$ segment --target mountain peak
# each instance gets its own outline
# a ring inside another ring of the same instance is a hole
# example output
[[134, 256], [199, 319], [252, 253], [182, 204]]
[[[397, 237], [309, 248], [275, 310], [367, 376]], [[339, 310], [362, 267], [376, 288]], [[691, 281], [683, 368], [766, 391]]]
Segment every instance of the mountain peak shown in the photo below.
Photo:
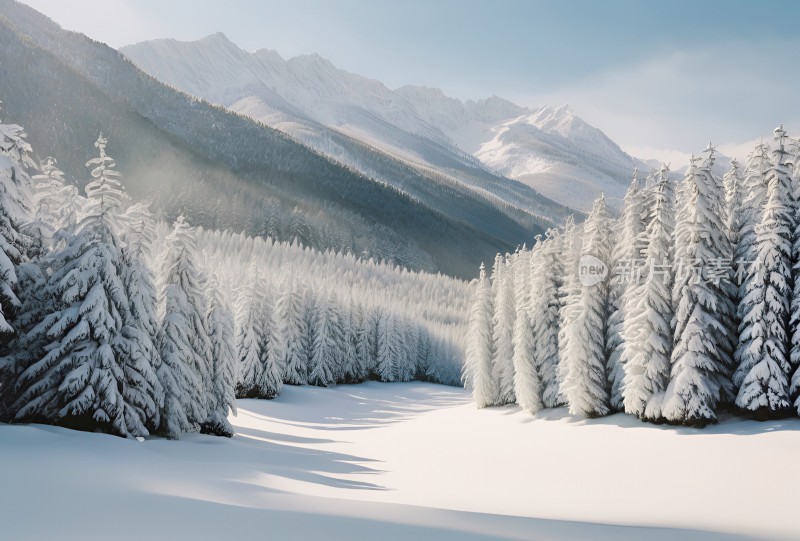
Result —
[[220, 31], [209, 35], [202, 38], [198, 40], [199, 42], [210, 43], [223, 43], [228, 44], [235, 45], [224, 33]]

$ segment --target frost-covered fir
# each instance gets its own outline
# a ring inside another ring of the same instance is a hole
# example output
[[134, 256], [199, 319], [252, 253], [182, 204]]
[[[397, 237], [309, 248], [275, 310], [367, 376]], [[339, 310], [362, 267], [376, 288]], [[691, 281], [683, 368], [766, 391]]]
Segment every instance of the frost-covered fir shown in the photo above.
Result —
[[582, 226], [575, 223], [574, 218], [570, 215], [565, 224], [564, 233], [559, 240], [559, 251], [563, 260], [564, 276], [562, 296], [559, 310], [561, 326], [558, 335], [558, 351], [559, 357], [557, 375], [560, 392], [560, 400], [567, 402], [565, 387], [570, 367], [570, 334], [568, 330], [578, 314], [578, 303], [582, 286], [579, 280], [579, 271], [578, 266], [581, 254], [583, 240], [582, 236], [583, 230]]
[[166, 238], [166, 247], [161, 256], [162, 280], [160, 296], [160, 309], [163, 316], [157, 339], [157, 343], [162, 362], [158, 372], [165, 394], [161, 431], [170, 438], [177, 438], [181, 432], [194, 431], [208, 418], [210, 403], [207, 391], [210, 387], [210, 372], [211, 346], [205, 320], [206, 306], [197, 259], [194, 230], [181, 215], [175, 222], [173, 232]]
[[65, 183], [64, 173], [57, 168], [57, 160], [48, 156], [40, 166], [40, 173], [33, 176], [33, 211], [37, 233], [41, 238], [43, 243], [48, 247], [52, 244], [54, 235], [58, 232], [65, 230], [71, 230], [77, 222], [78, 210], [78, 192], [76, 187]]
[[531, 289], [534, 294], [531, 299], [530, 312], [534, 342], [533, 346], [535, 363], [541, 381], [543, 406], [547, 408], [553, 408], [564, 404], [558, 376], [559, 352], [558, 334], [561, 323], [561, 300], [563, 296], [562, 286], [564, 269], [560, 251], [560, 236], [556, 230], [550, 228], [546, 233], [539, 256], [530, 260], [529, 266]]
[[129, 300], [129, 308], [122, 332], [127, 344], [121, 354], [121, 359], [129, 384], [125, 389], [126, 397], [141, 408], [145, 414], [147, 430], [156, 431], [160, 425], [160, 413], [164, 403], [164, 389], [157, 375], [161, 360], [155, 340], [158, 329], [158, 323], [156, 318], [157, 298], [155, 287], [155, 277], [149, 266], [152, 255], [152, 247], [155, 237], [155, 227], [148, 206], [142, 203], [137, 203], [129, 208], [122, 218], [123, 225], [121, 256], [121, 279]]
[[[584, 285], [575, 304], [576, 314], [566, 330], [569, 336], [569, 348], [567, 354], [569, 366], [565, 387], [571, 413], [591, 417], [607, 416], [611, 411], [611, 387], [609, 363], [608, 323], [611, 308], [608, 295], [609, 274], [606, 268], [606, 275], [596, 283]], [[605, 197], [601, 195], [594, 205], [585, 225], [582, 256], [595, 258], [607, 266], [611, 256], [611, 220], [606, 207]]]
[[25, 259], [32, 240], [21, 228], [30, 220], [31, 181], [27, 171], [35, 166], [29, 155], [31, 148], [25, 139], [26, 135], [20, 126], [12, 124], [3, 124], [0, 120], [0, 352], [6, 341], [10, 339], [14, 331], [10, 322], [20, 305], [20, 301], [15, 292], [17, 281], [15, 267]]
[[[336, 381], [336, 375], [340, 359], [340, 346], [344, 338], [339, 322], [339, 316], [335, 306], [329, 298], [317, 300], [317, 311], [315, 321], [315, 328], [310, 357], [308, 381], [309, 385], [326, 386], [333, 385]], [[394, 340], [395, 334], [385, 329], [392, 326], [393, 318], [389, 316], [381, 319], [381, 327], [384, 331], [379, 333], [379, 356], [383, 361], [384, 371], [379, 371], [379, 376], [385, 381], [395, 381], [395, 375], [394, 368], [398, 349]]]
[[236, 415], [235, 388], [237, 372], [233, 315], [222, 293], [216, 275], [212, 274], [206, 286], [206, 297], [208, 301], [206, 316], [206, 325], [211, 343], [211, 386], [209, 412], [208, 417], [201, 427], [202, 432], [229, 437], [233, 436], [233, 429], [228, 420], [229, 411]]
[[625, 412], [649, 420], [659, 420], [661, 416], [660, 405], [670, 377], [670, 361], [673, 337], [672, 326], [673, 309], [672, 304], [672, 237], [674, 229], [674, 215], [675, 193], [669, 170], [665, 164], [657, 175], [649, 203], [654, 207], [648, 211], [652, 217], [645, 232], [646, 244], [641, 278], [637, 277], [635, 284], [628, 292], [623, 332], [625, 343], [624, 383], [622, 389]]
[[498, 255], [493, 270], [493, 287], [495, 292], [493, 330], [493, 365], [494, 379], [497, 385], [495, 399], [495, 405], [511, 404], [515, 402], [514, 389], [514, 348], [513, 333], [515, 313], [514, 300], [514, 267], [509, 256], [503, 258]]
[[767, 199], [760, 222], [755, 229], [755, 271], [744, 285], [739, 311], [742, 315], [737, 359], [739, 364], [734, 374], [733, 382], [739, 390], [736, 399], [736, 408], [759, 419], [765, 419], [783, 416], [790, 410], [789, 381], [790, 373], [788, 339], [791, 293], [791, 263], [793, 218], [791, 194], [791, 164], [787, 162], [788, 154], [785, 148], [785, 133], [781, 129], [773, 155], [772, 164], [766, 175]]
[[472, 394], [477, 407], [481, 408], [493, 405], [496, 391], [496, 386], [492, 368], [493, 342], [492, 336], [493, 306], [493, 299], [491, 286], [482, 263], [480, 270], [480, 275], [475, 285], [472, 306], [470, 312], [467, 350], [465, 364], [465, 376], [467, 387], [472, 389]]
[[720, 202], [721, 185], [712, 176], [713, 147], [706, 149], [707, 158], [699, 165], [694, 157], [681, 189], [682, 202], [676, 220], [675, 243], [675, 274], [672, 298], [675, 311], [673, 349], [671, 357], [671, 380], [665, 393], [661, 415], [669, 423], [702, 426], [717, 420], [715, 410], [725, 387], [730, 386], [727, 373], [729, 363], [730, 331], [728, 318], [733, 314], [728, 290], [732, 285], [726, 269], [715, 275], [717, 263], [730, 258], [729, 241], [724, 224], [724, 214]]
[[55, 299], [54, 312], [45, 317], [35, 331], [48, 337], [44, 357], [30, 365], [19, 377], [18, 384], [22, 389], [14, 409], [18, 420], [38, 420], [86, 429], [98, 429], [123, 436], [141, 436], [149, 434], [146, 428], [148, 412], [157, 399], [157, 391], [147, 385], [152, 368], [144, 359], [127, 356], [133, 345], [122, 330], [131, 319], [129, 302], [120, 273], [121, 264], [119, 232], [121, 228], [118, 212], [125, 195], [112, 159], [105, 152], [107, 141], [101, 134], [96, 143], [100, 155], [86, 163], [92, 168], [92, 180], [85, 188], [90, 201], [86, 216], [79, 223], [62, 250], [53, 255], [49, 264], [54, 270], [46, 283], [47, 295]]
[[639, 283], [639, 275], [641, 271], [641, 261], [645, 246], [645, 216], [650, 215], [649, 209], [644, 208], [645, 201], [638, 178], [638, 171], [635, 170], [633, 179], [625, 197], [622, 216], [618, 221], [612, 256], [612, 272], [609, 289], [609, 298], [612, 308], [609, 324], [609, 347], [611, 351], [609, 358], [609, 370], [611, 381], [611, 406], [614, 411], [623, 410], [623, 394], [624, 366], [631, 352], [626, 355], [626, 342], [622, 337], [631, 307], [633, 291]]
[[309, 336], [306, 313], [307, 309], [305, 287], [301, 281], [292, 279], [284, 282], [281, 293], [276, 305], [279, 321], [279, 327], [277, 337], [280, 343], [279, 351], [283, 354], [282, 362], [285, 368], [284, 382], [293, 385], [303, 385], [307, 383], [309, 358], [308, 353], [310, 347], [308, 343]]
[[261, 359], [260, 339], [259, 335], [264, 316], [263, 307], [263, 282], [256, 279], [256, 270], [255, 265], [251, 265], [243, 286], [237, 291], [236, 334], [236, 396], [241, 397], [256, 397], [258, 393], [258, 383], [262, 378], [263, 365]]
[[541, 378], [536, 365], [535, 338], [535, 331], [533, 325], [533, 314], [532, 298], [538, 297], [540, 292], [531, 278], [530, 268], [531, 262], [539, 256], [542, 249], [542, 241], [537, 237], [537, 243], [529, 254], [525, 251], [516, 254], [513, 290], [515, 294], [515, 304], [516, 312], [513, 325], [513, 344], [514, 391], [517, 403], [528, 412], [535, 414], [544, 407]]

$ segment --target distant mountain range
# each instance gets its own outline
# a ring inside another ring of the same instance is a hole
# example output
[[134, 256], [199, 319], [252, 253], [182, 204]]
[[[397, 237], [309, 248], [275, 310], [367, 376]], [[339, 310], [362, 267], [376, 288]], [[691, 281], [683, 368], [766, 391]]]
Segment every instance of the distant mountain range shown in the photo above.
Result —
[[181, 90], [234, 110], [282, 131], [330, 157], [414, 194], [414, 190], [399, 182], [391, 172], [362, 161], [357, 142], [374, 148], [423, 174], [438, 173], [437, 181], [463, 186], [477, 192], [490, 194], [506, 205], [560, 222], [564, 214], [541, 196], [578, 210], [587, 210], [602, 190], [612, 202], [623, 196], [635, 167], [646, 173], [651, 166], [628, 155], [598, 129], [581, 120], [567, 107], [524, 108], [498, 97], [464, 102], [446, 96], [440, 89], [410, 86], [392, 90], [378, 81], [337, 69], [331, 62], [315, 54], [283, 60], [276, 52], [264, 49], [251, 53], [241, 49], [220, 32], [194, 42], [181, 42], [170, 39], [154, 40], [124, 47], [120, 51], [144, 71]]
[[[12, 0], [0, 0], [0, 99], [5, 103], [0, 118], [24, 125], [39, 159], [52, 154], [68, 176], [82, 185], [89, 176], [83, 163], [96, 152], [93, 143], [101, 129], [110, 137], [109, 153], [115, 157], [134, 198], [150, 198], [161, 218], [172, 219], [182, 212], [195, 224], [264, 234], [322, 249], [346, 250], [408, 266], [463, 277], [475, 276], [479, 262], [490, 259], [497, 251], [512, 251], [572, 212], [523, 184], [490, 172], [476, 160], [450, 143], [448, 135], [402, 109], [413, 104], [398, 93], [395, 106], [385, 104], [382, 84], [352, 76], [369, 107], [353, 105], [362, 98], [308, 105], [332, 89], [330, 79], [315, 80], [322, 73], [343, 74], [317, 56], [284, 63], [270, 54], [248, 55], [216, 35], [204, 42], [219, 56], [184, 64], [181, 79], [196, 81], [189, 94], [180, 91], [175, 81], [162, 82], [144, 73], [116, 51], [81, 34], [65, 31], [39, 12]], [[261, 85], [235, 59], [236, 55], [293, 67], [307, 76], [286, 76], [287, 96], [304, 92], [294, 103]], [[216, 70], [226, 70], [232, 86], [214, 102], [229, 103], [234, 112], [192, 96], [208, 97], [197, 91], [221, 75]], [[249, 104], [282, 116], [292, 129], [270, 120], [279, 130], [235, 112]], [[314, 119], [319, 115], [329, 122], [352, 125], [351, 129], [331, 129]], [[337, 96], [348, 96], [354, 91], [341, 81], [336, 88]], [[487, 115], [494, 105], [475, 106], [475, 110]], [[395, 144], [402, 152], [386, 152], [384, 145]]]

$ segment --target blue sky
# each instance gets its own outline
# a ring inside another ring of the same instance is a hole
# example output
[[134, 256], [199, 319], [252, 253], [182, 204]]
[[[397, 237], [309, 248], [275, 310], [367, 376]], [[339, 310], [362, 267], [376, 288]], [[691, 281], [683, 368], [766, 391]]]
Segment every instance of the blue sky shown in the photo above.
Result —
[[770, 134], [777, 123], [785, 122], [790, 131], [800, 129], [800, 67], [800, 1], [691, 0], [563, 0], [559, 1], [513, 0], [405, 0], [401, 2], [376, 0], [69, 0], [23, 0], [65, 26], [116, 47], [161, 36], [190, 41], [220, 30], [244, 49], [272, 48], [285, 57], [317, 52], [344, 69], [381, 80], [392, 88], [413, 83], [439, 87], [461, 99], [500, 95], [523, 105], [570, 104], [577, 114], [603, 130], [628, 151], [640, 156], [673, 159], [704, 147], [710, 139], [721, 144], [722, 150], [739, 153], [756, 139]]

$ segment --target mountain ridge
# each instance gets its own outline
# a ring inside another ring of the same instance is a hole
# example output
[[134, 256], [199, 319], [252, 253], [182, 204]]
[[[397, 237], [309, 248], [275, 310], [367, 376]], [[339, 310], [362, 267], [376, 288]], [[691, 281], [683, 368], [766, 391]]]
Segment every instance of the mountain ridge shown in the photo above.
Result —
[[[441, 89], [428, 86], [405, 85], [393, 90], [377, 80], [343, 70], [317, 53], [284, 59], [274, 50], [260, 49], [253, 54], [242, 50], [221, 32], [195, 41], [179, 41], [171, 38], [147, 41], [123, 47], [119, 50], [143, 70], [177, 88], [246, 114], [293, 135], [303, 132], [292, 127], [281, 114], [312, 122], [374, 145], [391, 155], [415, 159], [435, 168], [439, 163], [424, 158], [410, 148], [430, 143], [442, 147], [469, 166], [469, 158], [477, 159], [479, 167], [495, 177], [484, 190], [508, 181], [503, 177], [516, 180], [543, 196], [563, 205], [586, 211], [601, 190], [613, 199], [623, 197], [634, 168], [649, 170], [647, 164], [628, 155], [598, 129], [585, 122], [567, 107], [523, 107], [498, 96], [464, 101], [447, 96]], [[503, 127], [524, 116], [529, 128], [517, 127], [509, 133]], [[238, 101], [255, 97], [262, 103], [243, 107]], [[575, 190], [563, 182], [579, 184], [583, 196], [575, 199]], [[392, 128], [417, 139], [409, 144], [407, 136], [389, 132]], [[565, 214], [555, 213], [553, 221], [558, 224]], [[234, 58], [235, 62], [223, 62], [222, 58]], [[538, 118], [547, 113], [551, 119]]]

